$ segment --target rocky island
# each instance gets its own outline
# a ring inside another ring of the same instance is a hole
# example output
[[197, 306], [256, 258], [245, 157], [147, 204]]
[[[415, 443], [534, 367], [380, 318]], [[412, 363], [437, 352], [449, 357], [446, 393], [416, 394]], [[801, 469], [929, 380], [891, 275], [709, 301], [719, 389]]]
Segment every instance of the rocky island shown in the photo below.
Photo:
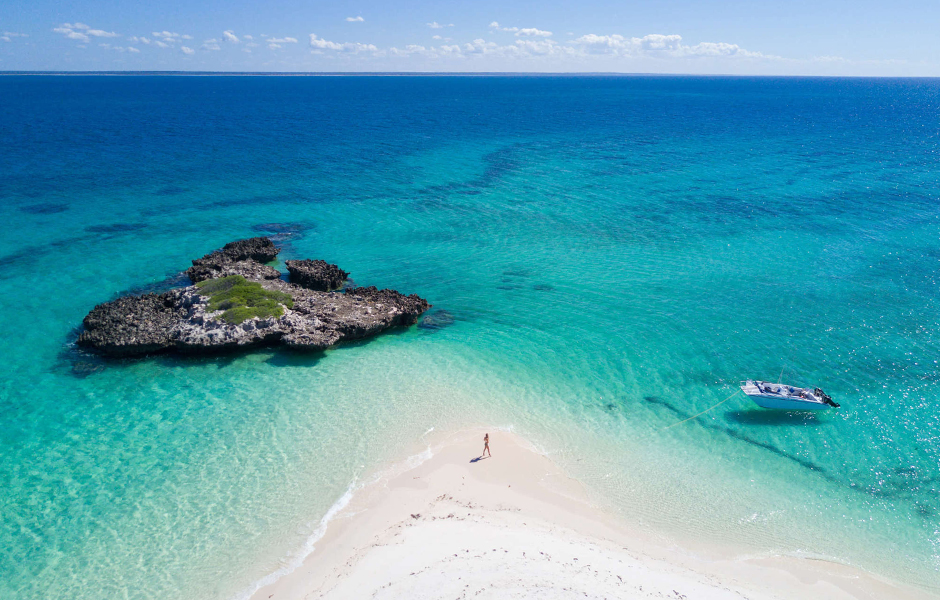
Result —
[[276, 259], [279, 249], [266, 236], [234, 241], [194, 262], [186, 273], [193, 285], [157, 294], [129, 295], [96, 306], [83, 320], [84, 329], [77, 339], [78, 346], [109, 357], [130, 357], [165, 352], [204, 354], [262, 346], [283, 346], [300, 350], [323, 350], [341, 341], [371, 337], [391, 327], [416, 323], [419, 316], [430, 308], [429, 302], [413, 294], [406, 296], [396, 291], [372, 287], [352, 288], [339, 292], [349, 274], [335, 265], [313, 260], [286, 261], [290, 281], [283, 280], [279, 271], [266, 264]]

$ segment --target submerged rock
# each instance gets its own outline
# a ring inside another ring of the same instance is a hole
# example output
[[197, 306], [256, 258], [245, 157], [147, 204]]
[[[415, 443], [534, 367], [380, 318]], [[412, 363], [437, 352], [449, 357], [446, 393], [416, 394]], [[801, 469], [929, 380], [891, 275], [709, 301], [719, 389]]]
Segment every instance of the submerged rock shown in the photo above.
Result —
[[285, 264], [290, 275], [290, 281], [307, 289], [318, 291], [331, 291], [341, 288], [348, 277], [349, 273], [341, 269], [336, 265], [328, 263], [322, 260], [286, 260]]
[[279, 279], [280, 272], [257, 261], [274, 259], [278, 251], [267, 238], [253, 238], [228, 244], [222, 249], [195, 260], [187, 274], [193, 283], [235, 274], [257, 283], [265, 290], [290, 295], [266, 294], [285, 299], [273, 316], [249, 318], [240, 322], [230, 322], [223, 318], [225, 306], [210, 310], [209, 295], [195, 285], [171, 290], [162, 294], [130, 295], [96, 306], [83, 321], [84, 329], [76, 341], [79, 345], [96, 353], [113, 357], [137, 356], [169, 351], [206, 354], [243, 348], [278, 345], [301, 350], [321, 350], [344, 340], [367, 338], [391, 327], [414, 324], [431, 304], [414, 294], [407, 296], [393, 290], [379, 290], [374, 287], [348, 289], [343, 293], [310, 288], [311, 284], [332, 289], [341, 286], [348, 274], [337, 267], [321, 261], [287, 261], [292, 283]]
[[455, 321], [455, 317], [448, 311], [442, 309], [424, 315], [417, 327], [422, 329], [435, 331], [453, 325]]

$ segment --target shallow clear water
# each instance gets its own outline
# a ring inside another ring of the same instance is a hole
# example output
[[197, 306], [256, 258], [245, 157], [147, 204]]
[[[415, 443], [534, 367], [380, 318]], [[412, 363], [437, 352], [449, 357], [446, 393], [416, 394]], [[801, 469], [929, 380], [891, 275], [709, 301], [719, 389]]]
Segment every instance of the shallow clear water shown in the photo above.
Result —
[[[587, 77], [489, 78], [0, 77], [0, 351], [5, 369], [0, 381], [0, 598], [231, 598], [296, 555], [332, 505], [369, 471], [414, 449], [426, 431], [485, 424], [516, 428], [585, 482], [603, 504], [658, 532], [740, 545], [751, 552], [825, 557], [940, 591], [940, 409], [938, 403], [940, 212], [938, 197], [940, 81], [909, 80]], [[158, 358], [105, 365], [69, 350], [75, 327], [91, 307], [130, 289], [159, 285], [198, 257], [232, 239], [280, 231], [288, 223], [281, 258], [310, 257], [336, 262], [360, 284], [390, 287], [429, 298], [440, 327], [415, 327], [317, 355], [266, 352], [199, 360]], [[746, 376], [821, 386], [843, 406], [819, 415], [764, 412], [739, 395], [694, 420], [671, 426], [728, 398]]]

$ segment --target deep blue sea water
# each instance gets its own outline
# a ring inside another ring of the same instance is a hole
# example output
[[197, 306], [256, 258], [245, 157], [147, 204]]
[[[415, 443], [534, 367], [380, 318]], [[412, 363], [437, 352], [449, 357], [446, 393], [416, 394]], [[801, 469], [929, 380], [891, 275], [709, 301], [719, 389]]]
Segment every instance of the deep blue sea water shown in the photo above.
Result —
[[[298, 554], [333, 504], [371, 471], [416, 447], [425, 432], [483, 424], [509, 427], [536, 443], [589, 488], [599, 503], [662, 535], [735, 545], [752, 554], [808, 556], [838, 561], [940, 592], [940, 117], [940, 80], [657, 77], [70, 77], [0, 76], [0, 332], [0, 598], [233, 598]], [[152, 359], [103, 364], [73, 352], [75, 329], [91, 307], [129, 290], [162, 288], [194, 259], [237, 237], [277, 234], [283, 259], [308, 257], [337, 262], [359, 283], [417, 293], [433, 302], [433, 322], [312, 356], [268, 351], [209, 359]], [[747, 376], [825, 388], [843, 408], [816, 415], [764, 412], [739, 395], [690, 422], [673, 425], [726, 399]]]

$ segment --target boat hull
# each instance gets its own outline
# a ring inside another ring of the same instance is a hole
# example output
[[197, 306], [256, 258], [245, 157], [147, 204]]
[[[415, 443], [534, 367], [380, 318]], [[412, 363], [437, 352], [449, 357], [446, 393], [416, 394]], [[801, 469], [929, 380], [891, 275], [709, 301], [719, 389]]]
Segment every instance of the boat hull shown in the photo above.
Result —
[[759, 406], [763, 408], [786, 410], [825, 410], [834, 405], [825, 400], [825, 394], [821, 397], [817, 395], [821, 390], [812, 390], [779, 384], [774, 384], [762, 381], [749, 380], [742, 383], [741, 390]]
[[759, 395], [747, 394], [759, 407], [771, 409], [796, 410], [825, 410], [831, 408], [828, 404], [798, 399], [790, 399], [777, 396]]

